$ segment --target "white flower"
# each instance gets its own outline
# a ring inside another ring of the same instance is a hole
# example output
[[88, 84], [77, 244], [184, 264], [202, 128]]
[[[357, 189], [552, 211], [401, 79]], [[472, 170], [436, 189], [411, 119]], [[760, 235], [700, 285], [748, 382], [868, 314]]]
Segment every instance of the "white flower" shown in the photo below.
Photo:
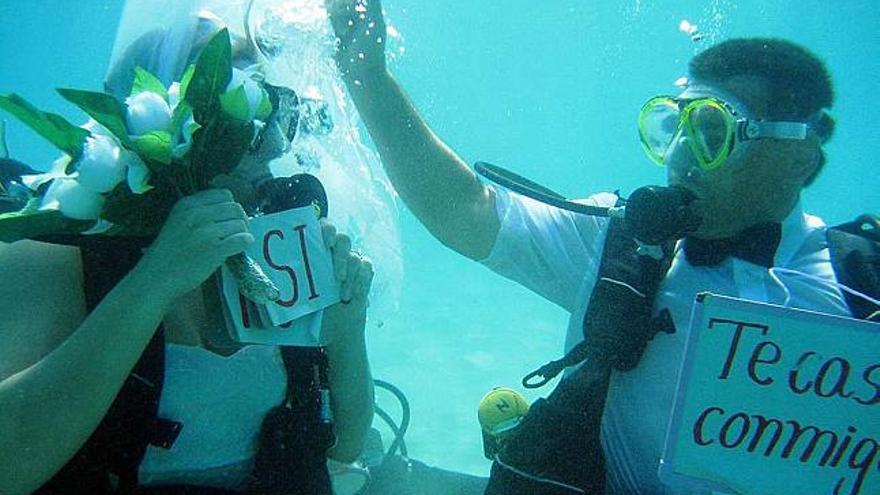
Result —
[[92, 192], [81, 185], [74, 179], [70, 177], [62, 177], [54, 180], [43, 197], [40, 208], [41, 210], [52, 209], [59, 210], [65, 217], [83, 220], [90, 220], [97, 219], [101, 212], [105, 199], [102, 195]]
[[149, 191], [154, 187], [148, 184], [150, 176], [150, 171], [144, 162], [137, 154], [123, 149], [122, 156], [122, 160], [125, 164], [127, 169], [127, 183], [132, 192], [139, 194]]
[[191, 142], [185, 142], [174, 146], [172, 149], [172, 158], [176, 160], [180, 160], [190, 151], [191, 147]]
[[139, 135], [148, 133], [152, 131], [162, 131], [167, 130], [171, 123], [172, 114], [171, 109], [166, 101], [159, 95], [155, 93], [145, 91], [126, 99], [127, 107], [127, 125], [129, 133], [133, 135]]
[[91, 118], [85, 123], [79, 126], [90, 132], [92, 136], [99, 135], [107, 136], [115, 139], [111, 132], [102, 125], [95, 120]]
[[189, 151], [192, 145], [192, 136], [197, 129], [201, 127], [194, 119], [191, 113], [181, 126], [177, 139], [177, 144], [172, 147], [172, 157], [177, 160], [182, 159], [185, 154]]
[[95, 134], [87, 138], [83, 147], [83, 153], [77, 165], [78, 181], [82, 186], [96, 193], [110, 192], [115, 186], [121, 182], [125, 174], [125, 165], [120, 159], [121, 149], [112, 138], [99, 134]]
[[[239, 87], [243, 87], [246, 102], [240, 102], [247, 105], [247, 111], [245, 116], [243, 111], [240, 116], [236, 110], [231, 112], [234, 116], [243, 120], [253, 120], [259, 108], [262, 101], [264, 92], [258, 83], [250, 77], [248, 73], [239, 69], [233, 68], [232, 73], [232, 77], [226, 89], [226, 94], [231, 94], [239, 89]], [[229, 113], [230, 109], [227, 104], [224, 109]], [[221, 98], [221, 103], [227, 103], [222, 97]]]
[[72, 159], [69, 155], [65, 154], [54, 161], [48, 172], [40, 174], [22, 176], [22, 183], [31, 190], [35, 191], [43, 184], [60, 177], [67, 177], [65, 170]]
[[176, 108], [180, 101], [180, 82], [173, 82], [169, 87], [167, 91], [168, 97], [168, 103], [171, 109]]

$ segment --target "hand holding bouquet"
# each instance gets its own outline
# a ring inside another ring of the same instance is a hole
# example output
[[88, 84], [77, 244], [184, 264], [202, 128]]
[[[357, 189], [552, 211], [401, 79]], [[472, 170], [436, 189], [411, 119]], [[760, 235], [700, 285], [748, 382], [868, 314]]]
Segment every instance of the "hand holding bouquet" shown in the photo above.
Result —
[[[215, 34], [202, 51], [196, 63], [188, 68], [180, 80], [166, 88], [160, 80], [145, 70], [137, 68], [129, 97], [123, 103], [111, 94], [59, 88], [60, 95], [87, 113], [93, 119], [83, 127], [75, 126], [56, 114], [42, 112], [15, 94], [0, 96], [0, 107], [16, 117], [65, 153], [47, 173], [22, 178], [28, 189], [22, 209], [0, 215], [0, 241], [6, 242], [57, 234], [87, 234], [142, 236], [156, 236], [175, 203], [182, 197], [207, 189], [216, 175], [232, 173], [274, 111], [267, 91], [244, 72], [232, 67], [231, 45], [228, 32], [224, 29]], [[242, 253], [229, 258], [226, 263], [234, 273], [245, 296], [261, 305], [277, 299], [280, 293], [255, 263]], [[0, 198], [9, 194], [0, 186]]]

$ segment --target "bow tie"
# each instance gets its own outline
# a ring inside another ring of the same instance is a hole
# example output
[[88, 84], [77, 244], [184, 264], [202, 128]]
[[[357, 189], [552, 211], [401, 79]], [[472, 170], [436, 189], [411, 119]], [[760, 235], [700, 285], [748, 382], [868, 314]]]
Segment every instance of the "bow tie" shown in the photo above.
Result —
[[715, 266], [731, 256], [759, 265], [769, 268], [773, 266], [775, 254], [781, 239], [781, 223], [766, 223], [747, 228], [731, 238], [709, 240], [686, 237], [683, 244], [687, 261], [694, 266]]

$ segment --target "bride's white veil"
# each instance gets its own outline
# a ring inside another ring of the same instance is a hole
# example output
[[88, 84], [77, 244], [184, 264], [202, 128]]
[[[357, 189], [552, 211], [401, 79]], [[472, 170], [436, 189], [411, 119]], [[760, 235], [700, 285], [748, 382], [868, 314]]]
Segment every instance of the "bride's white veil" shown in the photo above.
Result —
[[270, 165], [277, 176], [306, 172], [318, 177], [327, 189], [330, 219], [340, 231], [352, 235], [353, 245], [373, 261], [376, 274], [371, 295], [371, 316], [380, 319], [397, 308], [403, 272], [395, 195], [374, 152], [362, 143], [358, 117], [336, 72], [331, 57], [335, 40], [321, 0], [127, 0], [120, 22], [105, 82], [106, 89], [118, 96], [128, 95], [135, 66], [141, 66], [158, 76], [166, 85], [178, 79], [195, 55], [193, 48], [203, 42], [220, 27], [227, 27], [239, 49], [254, 50], [251, 54], [271, 84], [290, 86], [301, 96], [323, 103], [333, 122], [332, 130], [314, 133], [302, 132], [293, 142], [293, 151]]

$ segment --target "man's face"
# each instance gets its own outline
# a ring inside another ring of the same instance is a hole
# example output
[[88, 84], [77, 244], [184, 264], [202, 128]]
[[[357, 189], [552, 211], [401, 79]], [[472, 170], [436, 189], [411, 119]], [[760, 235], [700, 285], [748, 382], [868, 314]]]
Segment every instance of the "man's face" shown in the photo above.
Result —
[[[667, 183], [672, 186], [681, 186], [693, 192], [697, 198], [692, 206], [703, 219], [702, 225], [694, 235], [703, 238], [720, 238], [732, 236], [744, 229], [759, 223], [782, 220], [795, 204], [803, 181], [793, 180], [790, 166], [792, 147], [804, 143], [769, 139], [753, 140], [742, 142], [737, 140], [729, 157], [721, 166], [707, 171], [700, 167], [687, 142], [688, 137], [682, 132], [669, 150], [666, 161], [667, 171]], [[761, 86], [751, 80], [729, 85], [725, 90], [705, 85], [697, 89], [688, 89], [679, 96], [683, 99], [711, 97], [727, 102], [740, 116], [757, 117], [764, 110], [760, 106]]]

